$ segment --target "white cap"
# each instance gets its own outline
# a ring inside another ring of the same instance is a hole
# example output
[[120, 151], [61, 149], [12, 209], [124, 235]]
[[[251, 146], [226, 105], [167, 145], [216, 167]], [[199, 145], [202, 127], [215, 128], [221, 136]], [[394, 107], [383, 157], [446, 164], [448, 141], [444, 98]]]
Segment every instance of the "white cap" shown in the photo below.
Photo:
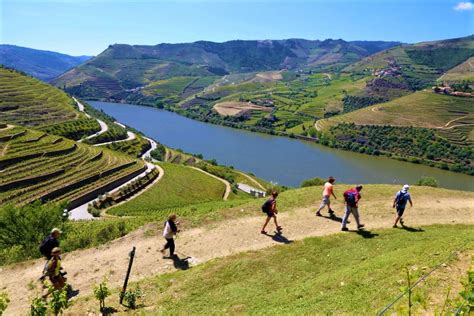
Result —
[[51, 230], [51, 234], [55, 233], [56, 232], [60, 233], [61, 235], [62, 231], [58, 228], [54, 228]]
[[409, 185], [407, 184], [405, 184], [402, 189], [403, 192], [407, 192], [409, 189]]

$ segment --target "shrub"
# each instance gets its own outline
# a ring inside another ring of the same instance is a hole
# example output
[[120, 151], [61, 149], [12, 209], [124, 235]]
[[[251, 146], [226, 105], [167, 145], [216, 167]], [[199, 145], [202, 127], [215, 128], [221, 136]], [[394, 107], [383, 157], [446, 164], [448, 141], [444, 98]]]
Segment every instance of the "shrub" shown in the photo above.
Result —
[[49, 304], [49, 306], [54, 315], [57, 315], [62, 314], [63, 310], [67, 309], [69, 307], [69, 303], [66, 290], [64, 289], [60, 289], [62, 290], [55, 290], [51, 292], [51, 298]]
[[438, 181], [433, 177], [423, 176], [414, 184], [418, 186], [423, 186], [438, 187]]
[[109, 295], [110, 297], [111, 293], [107, 285], [105, 277], [102, 282], [95, 286], [93, 290], [95, 298], [100, 301], [99, 302], [100, 306], [100, 311], [103, 311], [105, 307], [105, 300]]
[[3, 315], [3, 313], [6, 309], [10, 301], [7, 293], [3, 292], [1, 292], [0, 295], [0, 315]]
[[[12, 205], [7, 205], [0, 208], [0, 249], [10, 252], [14, 248], [19, 258], [23, 258], [36, 257], [40, 256], [38, 249], [39, 244], [50, 232], [53, 227], [58, 227], [64, 231], [64, 224], [68, 217], [64, 215], [64, 205], [60, 204], [41, 204], [38, 202], [36, 203], [27, 205], [20, 207], [15, 207]], [[4, 263], [3, 260], [0, 264]]]
[[33, 316], [45, 316], [47, 311], [46, 301], [42, 298], [37, 297], [35, 298], [34, 298], [30, 306], [30, 315]]
[[324, 185], [325, 181], [324, 179], [317, 177], [314, 178], [305, 180], [301, 183], [301, 187], [305, 187], [316, 186]]
[[126, 303], [129, 308], [134, 309], [137, 307], [137, 301], [143, 297], [143, 294], [139, 286], [137, 286], [135, 290], [131, 290], [127, 291], [123, 294], [123, 297]]

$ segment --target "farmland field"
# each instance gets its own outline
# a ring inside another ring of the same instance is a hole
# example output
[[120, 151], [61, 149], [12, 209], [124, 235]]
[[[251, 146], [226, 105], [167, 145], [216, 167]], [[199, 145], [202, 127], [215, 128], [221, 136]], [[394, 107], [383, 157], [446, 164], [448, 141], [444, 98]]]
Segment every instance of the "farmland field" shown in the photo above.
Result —
[[240, 114], [248, 110], [253, 111], [260, 111], [269, 112], [273, 109], [266, 107], [260, 106], [245, 102], [227, 101], [229, 102], [223, 102], [215, 104], [213, 108], [215, 110], [221, 115], [226, 116], [235, 116]]

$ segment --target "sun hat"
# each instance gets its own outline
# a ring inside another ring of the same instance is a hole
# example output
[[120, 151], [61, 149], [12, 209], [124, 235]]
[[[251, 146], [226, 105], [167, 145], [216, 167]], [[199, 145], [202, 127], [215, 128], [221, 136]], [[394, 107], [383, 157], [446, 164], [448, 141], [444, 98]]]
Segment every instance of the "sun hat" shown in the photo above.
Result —
[[409, 186], [410, 185], [406, 184], [402, 187], [402, 192], [405, 193], [409, 190]]
[[54, 247], [51, 252], [51, 254], [54, 254], [62, 252], [60, 251], [62, 250], [58, 247]]

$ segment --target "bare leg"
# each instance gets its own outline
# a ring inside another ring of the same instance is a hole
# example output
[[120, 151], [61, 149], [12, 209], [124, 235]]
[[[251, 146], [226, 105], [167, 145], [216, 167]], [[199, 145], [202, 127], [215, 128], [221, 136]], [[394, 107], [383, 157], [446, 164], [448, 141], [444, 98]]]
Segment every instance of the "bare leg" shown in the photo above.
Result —
[[278, 226], [277, 219], [276, 215], [273, 216], [273, 217], [275, 225], [278, 231], [279, 224]]
[[399, 216], [397, 215], [394, 225], [395, 226], [396, 226], [401, 217], [402, 216]]
[[262, 232], [266, 230], [265, 229], [271, 218], [272, 217], [268, 217], [268, 215], [263, 226], [261, 230]]

